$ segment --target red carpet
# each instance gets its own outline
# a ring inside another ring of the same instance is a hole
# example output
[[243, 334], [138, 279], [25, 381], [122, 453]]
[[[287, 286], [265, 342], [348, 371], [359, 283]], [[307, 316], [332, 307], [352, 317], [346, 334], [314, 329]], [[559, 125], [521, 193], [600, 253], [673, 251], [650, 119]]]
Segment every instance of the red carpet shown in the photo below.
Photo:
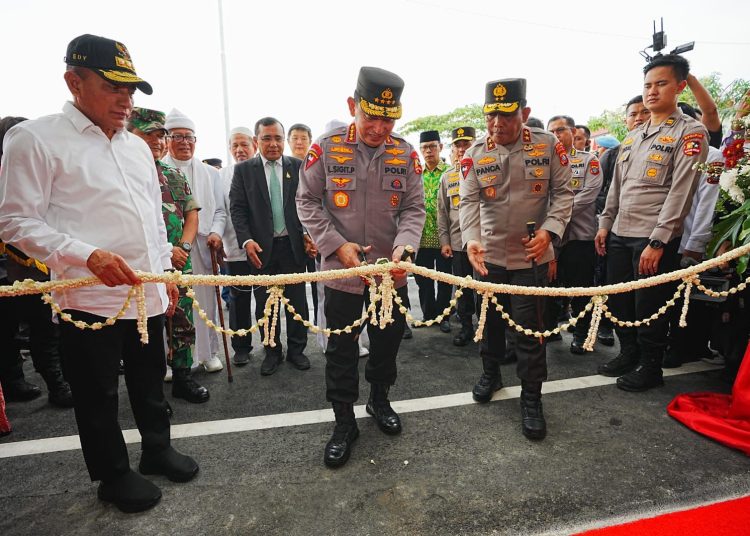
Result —
[[620, 536], [629, 535], [648, 536], [652, 535], [665, 536], [744, 536], [750, 534], [750, 497], [737, 499], [718, 503], [684, 511], [671, 513], [614, 526], [579, 533], [588, 536]]

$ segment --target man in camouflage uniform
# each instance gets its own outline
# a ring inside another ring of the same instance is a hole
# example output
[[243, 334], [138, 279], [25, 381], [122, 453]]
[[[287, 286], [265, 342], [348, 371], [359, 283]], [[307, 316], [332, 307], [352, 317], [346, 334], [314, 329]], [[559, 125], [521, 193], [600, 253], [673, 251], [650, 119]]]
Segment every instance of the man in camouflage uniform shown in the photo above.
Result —
[[[459, 216], [460, 163], [466, 151], [471, 145], [475, 138], [475, 128], [466, 126], [453, 129], [451, 136], [451, 155], [453, 167], [447, 169], [441, 176], [437, 200], [437, 222], [441, 253], [444, 258], [452, 260], [452, 272], [454, 276], [463, 277], [472, 274], [472, 268], [462, 242]], [[453, 344], [457, 346], [465, 346], [472, 338], [474, 334], [473, 317], [475, 306], [475, 294], [473, 290], [466, 288], [458, 300], [457, 307], [457, 312], [461, 325], [461, 331], [453, 338]]]
[[[172, 260], [173, 267], [185, 274], [192, 274], [191, 260], [189, 253], [198, 228], [198, 212], [200, 208], [194, 199], [184, 174], [178, 169], [163, 163], [158, 159], [164, 151], [166, 130], [164, 126], [165, 114], [154, 110], [134, 107], [128, 122], [128, 130], [143, 139], [149, 146], [154, 156], [162, 194], [162, 209], [169, 242], [173, 245]], [[181, 398], [193, 403], [203, 403], [209, 399], [209, 391], [191, 378], [192, 354], [192, 347], [195, 343], [195, 329], [193, 321], [192, 299], [187, 296], [185, 287], [178, 287], [180, 295], [175, 312], [167, 327], [170, 344], [171, 366], [173, 373], [172, 395], [176, 398]]]
[[[554, 259], [552, 239], [561, 237], [570, 218], [573, 201], [567, 155], [563, 146], [548, 132], [524, 125], [531, 111], [526, 105], [526, 79], [504, 79], [487, 83], [484, 110], [488, 134], [474, 143], [461, 162], [460, 201], [460, 225], [470, 262], [483, 281], [525, 286], [543, 286], [547, 277], [548, 263]], [[529, 439], [543, 439], [547, 433], [541, 399], [542, 382], [547, 379], [546, 346], [538, 338], [519, 334], [516, 339], [517, 373], [521, 381], [522, 432]], [[484, 371], [473, 390], [473, 398], [480, 403], [490, 402], [494, 391], [503, 387], [499, 365], [505, 354], [505, 322], [495, 307], [489, 306], [480, 351]], [[504, 306], [511, 304], [513, 320], [526, 328], [543, 330], [544, 301], [541, 297], [518, 295], [500, 295], [499, 300]], [[535, 237], [529, 237], [527, 222], [536, 222]]]
[[[402, 112], [400, 98], [404, 85], [403, 80], [393, 73], [374, 67], [361, 67], [355, 93], [347, 101], [354, 123], [330, 131], [313, 143], [301, 171], [296, 200], [299, 217], [320, 251], [323, 270], [358, 267], [362, 258], [373, 262], [380, 258], [401, 261], [406, 246], [418, 244], [424, 223], [425, 213], [421, 175], [422, 171], [417, 153], [407, 141], [391, 133]], [[332, 404], [336, 419], [334, 433], [325, 448], [324, 463], [332, 467], [344, 465], [349, 457], [352, 444], [359, 436], [353, 406], [358, 397], [358, 367], [359, 355], [356, 330], [329, 337], [326, 352], [326, 397]], [[393, 322], [383, 329], [367, 324], [371, 347], [364, 375], [372, 387], [366, 409], [384, 433], [397, 435], [401, 430], [401, 421], [389, 402], [389, 390], [397, 378], [396, 358], [406, 322], [398, 307], [393, 308]], [[361, 316], [363, 305], [369, 301], [369, 291], [359, 277], [325, 281], [325, 312], [328, 329], [339, 329], [350, 325]], [[396, 291], [403, 304], [408, 307], [405, 269], [392, 270]]]

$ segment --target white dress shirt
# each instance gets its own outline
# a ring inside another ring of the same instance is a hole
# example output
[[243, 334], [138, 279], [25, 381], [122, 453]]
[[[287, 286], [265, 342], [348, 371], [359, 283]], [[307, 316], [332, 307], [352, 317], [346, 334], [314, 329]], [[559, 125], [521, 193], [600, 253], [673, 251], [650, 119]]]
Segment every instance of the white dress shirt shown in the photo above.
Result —
[[[3, 159], [0, 168], [0, 238], [45, 263], [51, 268], [51, 279], [66, 279], [92, 276], [85, 262], [96, 248], [120, 254], [133, 269], [157, 273], [171, 267], [171, 246], [168, 242], [161, 209], [161, 195], [153, 156], [144, 141], [123, 129], [110, 139], [69, 101], [60, 113], [21, 123], [10, 130], [5, 137]], [[75, 309], [102, 316], [112, 316], [124, 303], [129, 286], [109, 287], [98, 285], [56, 292], [55, 298], [63, 309]], [[146, 306], [149, 317], [166, 311], [168, 301], [164, 284], [146, 284]], [[136, 303], [134, 299], [124, 318], [137, 317]]]
[[[704, 172], [699, 178], [699, 184], [694, 194], [691, 209], [684, 222], [684, 229], [679, 250], [679, 254], [685, 250], [704, 253], [708, 244], [712, 237], [713, 220], [716, 204], [720, 191], [719, 183], [712, 184], [707, 181], [707, 176]], [[723, 155], [721, 151], [709, 145], [709, 150], [706, 163], [723, 162]]]

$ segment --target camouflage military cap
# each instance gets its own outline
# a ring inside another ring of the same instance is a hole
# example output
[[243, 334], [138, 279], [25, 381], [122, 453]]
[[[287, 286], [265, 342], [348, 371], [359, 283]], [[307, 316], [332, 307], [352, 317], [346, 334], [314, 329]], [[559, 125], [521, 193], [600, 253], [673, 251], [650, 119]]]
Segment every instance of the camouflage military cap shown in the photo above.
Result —
[[165, 121], [165, 113], [158, 111], [145, 108], [134, 107], [129, 118], [129, 125], [145, 133], [149, 133], [158, 130], [162, 130], [167, 131], [164, 125]]

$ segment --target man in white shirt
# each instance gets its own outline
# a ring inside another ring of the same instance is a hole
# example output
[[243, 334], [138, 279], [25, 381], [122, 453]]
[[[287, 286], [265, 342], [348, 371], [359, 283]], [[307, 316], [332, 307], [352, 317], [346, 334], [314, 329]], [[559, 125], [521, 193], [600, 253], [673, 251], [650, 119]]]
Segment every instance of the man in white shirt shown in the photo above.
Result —
[[[0, 237], [50, 266], [53, 280], [97, 276], [108, 288], [99, 285], [65, 290], [52, 295], [70, 320], [102, 324], [121, 309], [131, 286], [141, 282], [134, 270], [158, 273], [171, 269], [170, 252], [161, 212], [161, 197], [153, 160], [146, 144], [124, 128], [132, 108], [135, 89], [151, 94], [151, 86], [136, 75], [127, 49], [119, 42], [87, 34], [70, 41], [65, 60], [68, 66], [64, 78], [74, 100], [65, 104], [63, 112], [20, 124], [7, 133], [0, 175]], [[163, 330], [165, 309], [171, 316], [178, 296], [176, 285], [144, 284], [149, 344], [142, 344], [137, 329], [137, 311], [134, 302], [119, 321], [96, 330], [77, 328], [69, 321], [61, 322], [61, 350], [64, 375], [70, 382], [83, 454], [92, 480], [101, 480], [97, 496], [126, 512], [142, 511], [155, 505], [162, 497], [159, 488], [130, 469], [128, 454], [118, 421], [118, 367], [122, 358], [131, 405], [142, 440], [142, 453], [139, 469], [142, 474], [162, 474], [174, 481], [189, 481], [199, 472], [195, 461], [170, 447], [170, 426], [162, 386], [165, 367]]]
[[[253, 324], [251, 313], [251, 307], [253, 288], [245, 286], [230, 286], [229, 316], [230, 328], [234, 330], [246, 329]], [[250, 275], [250, 268], [245, 251], [238, 244], [235, 230], [231, 218], [227, 217], [223, 237], [224, 249], [226, 256], [226, 263], [228, 274], [236, 276]], [[252, 131], [246, 127], [237, 127], [230, 132], [229, 143], [229, 149], [236, 164], [249, 160], [255, 155], [257, 147], [253, 139]], [[233, 363], [238, 366], [243, 366], [249, 363], [252, 346], [252, 335], [248, 334], [244, 337], [232, 336], [231, 342], [234, 353], [233, 358]], [[230, 207], [229, 195], [235, 168], [233, 163], [221, 170], [222, 185], [225, 210], [228, 215]]]
[[[226, 219], [219, 171], [194, 156], [197, 138], [195, 134], [196, 128], [194, 122], [177, 109], [173, 109], [167, 116], [165, 126], [168, 131], [168, 156], [163, 159], [166, 164], [177, 167], [187, 176], [194, 198], [202, 208], [199, 214], [199, 229], [194, 244], [182, 244], [190, 254], [194, 275], [212, 275], [211, 250], [222, 252], [222, 237]], [[197, 321], [195, 325], [196, 331], [195, 362], [203, 365], [207, 372], [217, 372], [223, 369], [222, 361], [218, 358], [219, 345], [217, 333], [202, 321]], [[211, 321], [218, 325], [218, 307], [214, 287], [206, 285], [196, 285], [194, 289], [197, 300]]]

